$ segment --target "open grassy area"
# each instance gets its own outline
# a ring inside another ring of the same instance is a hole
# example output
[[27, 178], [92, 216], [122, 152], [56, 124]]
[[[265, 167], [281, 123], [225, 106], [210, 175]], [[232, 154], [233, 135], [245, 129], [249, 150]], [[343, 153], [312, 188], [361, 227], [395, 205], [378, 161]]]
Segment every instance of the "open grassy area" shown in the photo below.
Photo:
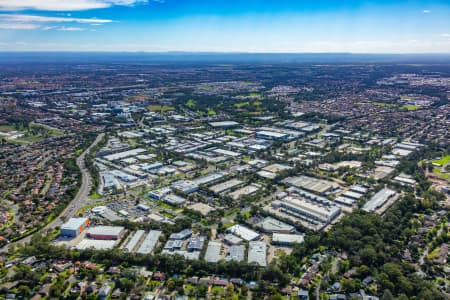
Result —
[[249, 94], [249, 97], [260, 97], [261, 95], [262, 94], [255, 92], [253, 92]]
[[90, 196], [90, 198], [96, 200], [102, 198], [102, 194], [101, 196], [97, 191], [94, 191]]
[[436, 167], [434, 168], [433, 169], [433, 173], [439, 177], [446, 180], [450, 180], [450, 174], [443, 173], [441, 172], [441, 168], [437, 167]]
[[6, 133], [17, 132], [18, 134], [22, 134], [24, 136], [13, 139], [11, 139], [6, 136], [5, 137], [8, 142], [22, 144], [26, 144], [40, 141], [46, 138], [51, 137], [62, 135], [63, 133], [61, 130], [44, 125], [35, 123], [30, 123], [28, 128], [21, 128], [19, 129], [12, 125], [0, 125], [0, 132]]
[[437, 164], [443, 166], [450, 163], [450, 154], [444, 156], [440, 159], [436, 160], [433, 161], [434, 164]]
[[397, 106], [398, 105], [389, 103], [381, 102], [371, 102], [371, 104], [377, 106], [388, 107], [392, 108], [397, 107]]
[[168, 106], [162, 105], [164, 106], [158, 105], [152, 105], [147, 108], [151, 111], [153, 111], [163, 113], [167, 111], [172, 111], [176, 109], [172, 106]]
[[186, 106], [190, 108], [194, 108], [196, 106], [196, 102], [192, 99], [190, 99], [186, 102]]
[[249, 106], [250, 103], [248, 101], [246, 102], [239, 102], [234, 104], [234, 107], [239, 108], [246, 107], [244, 106]]
[[421, 109], [421, 107], [416, 105], [404, 105], [400, 108], [405, 109], [409, 111], [413, 111]]

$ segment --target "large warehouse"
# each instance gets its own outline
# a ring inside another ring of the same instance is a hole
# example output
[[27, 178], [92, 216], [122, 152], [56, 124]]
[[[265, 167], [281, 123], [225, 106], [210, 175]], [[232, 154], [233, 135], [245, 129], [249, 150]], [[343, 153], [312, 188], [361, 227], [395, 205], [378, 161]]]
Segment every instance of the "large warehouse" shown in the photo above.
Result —
[[120, 226], [97, 226], [89, 229], [88, 233], [88, 237], [92, 239], [103, 240], [115, 240], [119, 239], [123, 236], [125, 229], [124, 227]]
[[306, 201], [305, 199], [288, 196], [280, 200], [276, 200], [271, 203], [273, 207], [281, 208], [290, 212], [305, 216], [305, 217], [325, 223], [329, 223], [340, 214], [340, 207], [336, 206], [326, 206], [315, 203], [311, 201]]
[[89, 226], [89, 219], [87, 218], [70, 218], [66, 223], [61, 226], [61, 235], [64, 236], [71, 237], [75, 237], [79, 235], [84, 230]]

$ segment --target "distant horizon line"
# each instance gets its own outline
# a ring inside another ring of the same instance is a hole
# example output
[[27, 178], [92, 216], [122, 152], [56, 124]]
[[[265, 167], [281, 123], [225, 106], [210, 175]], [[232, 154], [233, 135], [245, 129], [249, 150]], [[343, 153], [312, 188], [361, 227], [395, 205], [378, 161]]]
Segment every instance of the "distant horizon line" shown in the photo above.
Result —
[[37, 53], [35, 54], [44, 53], [100, 53], [123, 54], [196, 54], [200, 55], [204, 54], [209, 55], [213, 54], [222, 55], [237, 55], [241, 54], [254, 55], [450, 55], [450, 52], [404, 52], [400, 53], [394, 52], [322, 52], [262, 52], [240, 51], [191, 51], [177, 50], [155, 51], [140, 51], [118, 50], [42, 50], [38, 51], [28, 50], [0, 50], [0, 54], [7, 53], [17, 53], [30, 54]]

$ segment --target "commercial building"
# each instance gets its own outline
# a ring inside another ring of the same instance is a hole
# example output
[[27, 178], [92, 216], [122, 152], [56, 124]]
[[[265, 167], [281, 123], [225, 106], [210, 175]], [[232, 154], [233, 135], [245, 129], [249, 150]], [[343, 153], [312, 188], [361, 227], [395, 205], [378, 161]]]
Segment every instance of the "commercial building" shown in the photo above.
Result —
[[256, 226], [260, 228], [264, 231], [266, 232], [277, 233], [290, 233], [295, 231], [295, 227], [293, 226], [271, 217], [266, 217], [261, 221], [255, 224]]
[[289, 196], [280, 200], [276, 200], [272, 202], [272, 206], [286, 212], [296, 214], [317, 221], [325, 223], [329, 223], [340, 214], [341, 209], [337, 206], [329, 206], [321, 205], [317, 203], [300, 198], [296, 198]]
[[290, 234], [278, 233], [274, 233], [272, 237], [272, 244], [277, 245], [288, 247], [293, 245], [294, 244], [300, 244], [304, 242], [304, 235], [300, 234]]
[[378, 192], [363, 206], [362, 210], [366, 211], [367, 212], [372, 212], [378, 209], [384, 205], [389, 199], [393, 198], [396, 194], [396, 192], [392, 190], [387, 188], [384, 188]]
[[181, 250], [183, 243], [183, 241], [181, 240], [168, 240], [165, 245], [164, 248], [165, 251], [169, 251], [172, 252], [177, 250]]
[[238, 225], [234, 225], [229, 228], [228, 231], [237, 236], [238, 236], [247, 241], [251, 241], [256, 240], [260, 237], [260, 234], [244, 226], [237, 224]]
[[195, 236], [197, 237], [193, 237], [190, 239], [186, 249], [188, 250], [186, 251], [201, 251], [203, 248], [206, 238], [205, 236]]
[[205, 184], [209, 184], [214, 182], [224, 177], [229, 174], [226, 172], [214, 172], [216, 173], [212, 173], [199, 177], [192, 180], [195, 184], [200, 185]]
[[209, 188], [212, 192], [216, 194], [220, 194], [230, 190], [243, 184], [243, 181], [236, 179], [232, 179], [212, 186]]
[[209, 241], [207, 249], [205, 255], [205, 261], [211, 263], [216, 263], [220, 260], [221, 256], [220, 256], [222, 245], [222, 243], [218, 241]]
[[117, 242], [117, 240], [99, 240], [87, 239], [83, 239], [76, 247], [77, 249], [82, 250], [92, 248], [96, 250], [108, 250], [114, 248]]
[[130, 150], [113, 154], [111, 154], [103, 157], [107, 160], [109, 161], [113, 161], [123, 159], [128, 157], [135, 156], [139, 154], [141, 154], [147, 151], [147, 150], [141, 148], [137, 148], [137, 149]]
[[187, 200], [184, 198], [180, 196], [173, 194], [167, 194], [163, 199], [163, 201], [171, 205], [176, 206], [183, 206], [186, 202]]
[[228, 261], [235, 261], [240, 262], [244, 260], [245, 256], [245, 246], [243, 245], [234, 245], [230, 247], [228, 251], [228, 254], [225, 260]]
[[121, 226], [98, 226], [94, 227], [91, 227], [88, 231], [87, 235], [92, 239], [101, 240], [116, 240], [120, 239], [123, 235], [125, 231], [125, 228]]
[[61, 226], [61, 235], [64, 236], [71, 237], [75, 237], [77, 236], [86, 229], [89, 225], [89, 219], [87, 218], [70, 218], [66, 223]]
[[135, 233], [131, 238], [123, 249], [127, 252], [134, 252], [140, 242], [143, 238], [145, 234], [145, 231], [143, 230], [139, 230], [135, 232]]
[[188, 180], [180, 180], [173, 183], [172, 182], [171, 188], [184, 194], [190, 194], [195, 192], [198, 190], [199, 186], [196, 182]]
[[336, 183], [329, 181], [312, 177], [304, 176], [300, 176], [296, 177], [290, 177], [285, 179], [284, 182], [289, 185], [295, 187], [304, 189], [318, 194], [324, 194], [331, 191], [338, 189], [339, 185]]
[[238, 126], [239, 124], [238, 122], [232, 121], [219, 121], [217, 122], [210, 122], [209, 125], [215, 128], [233, 128]]
[[229, 233], [224, 236], [224, 242], [229, 245], [237, 245], [242, 244], [243, 241], [244, 240], [234, 235]]
[[148, 254], [152, 252], [156, 246], [160, 237], [162, 233], [162, 231], [156, 230], [151, 230], [144, 239], [140, 246], [136, 252], [136, 253], [143, 254]]
[[251, 263], [255, 263], [260, 266], [264, 267], [267, 266], [267, 259], [266, 261], [267, 250], [266, 243], [263, 241], [251, 241], [250, 243], [249, 241], [248, 259], [248, 263], [251, 264]]
[[263, 131], [257, 131], [256, 133], [256, 137], [258, 138], [270, 140], [279, 141], [284, 141], [289, 139], [289, 135], [285, 133], [280, 133], [280, 132], [261, 130]]
[[254, 194], [256, 192], [261, 188], [256, 185], [257, 184], [251, 184], [244, 187], [238, 189], [228, 194], [233, 200], [238, 200], [240, 197]]
[[163, 188], [157, 190], [154, 190], [148, 193], [147, 196], [153, 199], [160, 200], [172, 192], [171, 188], [167, 187]]
[[193, 233], [190, 229], [185, 229], [177, 233], [172, 233], [169, 237], [170, 240], [185, 240], [192, 236], [192, 232]]

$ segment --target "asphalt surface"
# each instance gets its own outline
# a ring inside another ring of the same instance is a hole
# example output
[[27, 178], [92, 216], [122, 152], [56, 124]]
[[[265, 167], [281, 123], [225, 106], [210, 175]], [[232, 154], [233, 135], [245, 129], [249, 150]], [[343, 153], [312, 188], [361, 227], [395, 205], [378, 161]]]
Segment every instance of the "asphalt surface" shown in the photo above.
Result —
[[[82, 174], [82, 182], [80, 187], [76, 195], [66, 208], [62, 211], [60, 215], [51, 222], [37, 232], [42, 233], [51, 230], [63, 224], [63, 219], [68, 219], [74, 216], [78, 210], [89, 203], [91, 199], [89, 197], [90, 192], [92, 185], [92, 178], [85, 164], [85, 157], [87, 153], [101, 141], [105, 134], [101, 132], [97, 137], [93, 143], [77, 158], [76, 163], [80, 170]], [[8, 248], [15, 244], [22, 243], [29, 243], [33, 234], [7, 245], [0, 249], [0, 252], [8, 251]]]

